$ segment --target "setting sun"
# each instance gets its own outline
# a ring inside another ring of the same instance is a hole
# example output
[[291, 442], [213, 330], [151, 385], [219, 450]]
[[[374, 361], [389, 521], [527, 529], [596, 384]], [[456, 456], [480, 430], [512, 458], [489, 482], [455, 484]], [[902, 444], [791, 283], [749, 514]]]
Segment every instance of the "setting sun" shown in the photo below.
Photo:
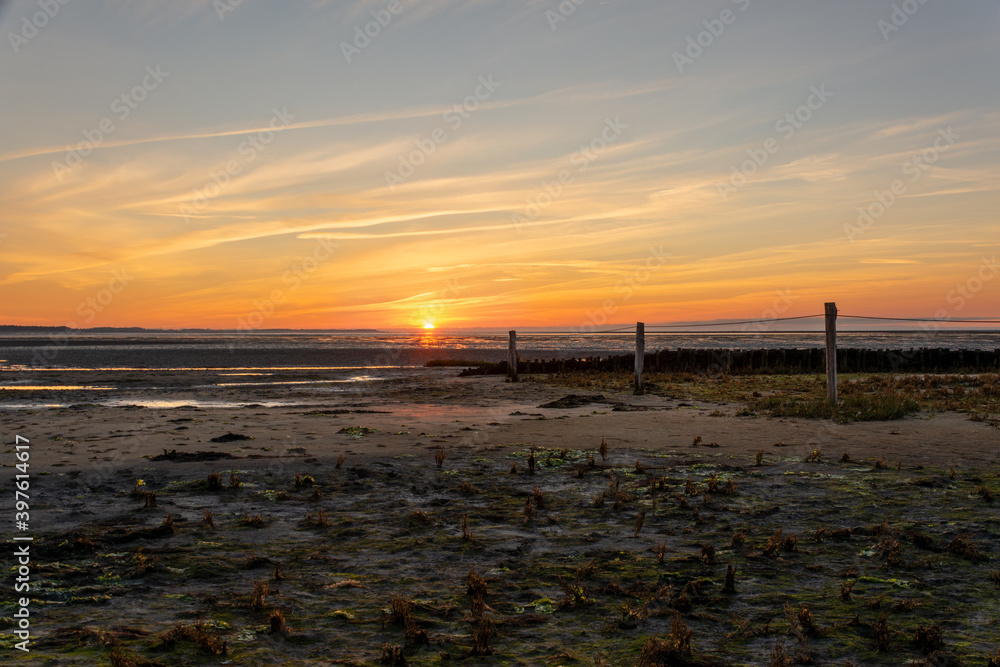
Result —
[[435, 325], [434, 324], [430, 322], [426, 322], [423, 326], [424, 329], [434, 329]]

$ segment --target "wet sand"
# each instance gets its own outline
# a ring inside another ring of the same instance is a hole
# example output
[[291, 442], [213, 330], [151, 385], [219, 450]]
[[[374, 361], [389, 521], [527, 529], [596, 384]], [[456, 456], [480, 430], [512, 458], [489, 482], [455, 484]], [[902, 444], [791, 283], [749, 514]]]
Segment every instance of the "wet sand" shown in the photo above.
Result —
[[[995, 649], [1000, 587], [989, 580], [1000, 524], [980, 488], [999, 492], [1000, 430], [960, 414], [920, 414], [900, 421], [839, 425], [819, 421], [738, 417], [739, 405], [702, 404], [653, 396], [609, 395], [568, 408], [539, 407], [567, 396], [566, 389], [487, 377], [457, 379], [455, 369], [431, 369], [342, 388], [336, 371], [288, 371], [267, 380], [329, 384], [216, 386], [255, 378], [164, 371], [101, 376], [97, 381], [130, 388], [118, 407], [93, 405], [99, 392], [4, 392], [3, 401], [54, 400], [74, 408], [0, 411], [6, 444], [18, 435], [31, 439], [34, 645], [26, 664], [151, 664], [375, 664], [398, 647], [411, 665], [453, 660], [485, 664], [637, 664], [649, 638], [669, 638], [676, 617], [692, 631], [692, 651], [663, 664], [763, 665], [779, 640], [791, 656], [808, 653], [820, 664], [899, 665], [942, 649], [978, 665]], [[48, 374], [46, 381], [79, 387], [96, 384], [94, 372]], [[474, 656], [473, 631], [488, 624], [494, 624], [489, 656]], [[940, 626], [943, 642], [931, 649], [914, 639], [918, 626]], [[736, 593], [722, 592], [728, 563], [736, 569]], [[472, 567], [486, 580], [485, 595], [466, 580]], [[5, 589], [3, 617], [11, 617], [12, 591]], [[270, 626], [276, 609], [291, 630]], [[227, 433], [248, 438], [213, 443]], [[854, 590], [842, 600], [842, 583]]]

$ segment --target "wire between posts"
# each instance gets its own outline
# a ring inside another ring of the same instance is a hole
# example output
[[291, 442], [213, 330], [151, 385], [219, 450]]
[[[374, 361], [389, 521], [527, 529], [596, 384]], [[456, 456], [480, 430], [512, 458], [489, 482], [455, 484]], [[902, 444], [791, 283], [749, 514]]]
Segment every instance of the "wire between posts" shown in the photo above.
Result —
[[1000, 324], [1000, 317], [982, 318], [946, 319], [936, 318], [910, 318], [888, 317], [868, 316], [838, 315], [839, 318], [861, 319], [887, 321], [925, 322], [948, 323], [970, 323], [993, 324]]
[[[645, 333], [658, 333], [657, 329], [719, 327], [747, 324], [757, 324], [823, 318], [824, 314], [815, 315], [736, 321], [697, 323], [653, 325], [647, 325]], [[862, 316], [838, 314], [838, 318], [847, 319], [860, 319], [884, 321], [955, 323], [1000, 324], [1000, 317], [950, 319], [928, 318], [913, 318]], [[635, 331], [635, 326], [590, 332], [578, 331], [527, 331], [522, 335], [592, 335], [626, 333], [631, 333]]]

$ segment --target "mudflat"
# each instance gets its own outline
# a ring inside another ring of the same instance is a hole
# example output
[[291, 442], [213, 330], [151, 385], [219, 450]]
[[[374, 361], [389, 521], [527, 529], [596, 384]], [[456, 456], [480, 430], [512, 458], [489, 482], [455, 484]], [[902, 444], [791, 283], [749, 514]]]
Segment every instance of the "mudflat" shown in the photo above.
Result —
[[[298, 381], [289, 370], [288, 385], [205, 387], [204, 376], [180, 371], [143, 378], [120, 406], [94, 405], [88, 390], [68, 394], [71, 407], [2, 411], [7, 470], [13, 476], [15, 434], [31, 441], [31, 653], [16, 652], [15, 592], [3, 588], [4, 651], [26, 664], [432, 664], [454, 661], [473, 664], [753, 665], [801, 663], [846, 665], [985, 664], [999, 647], [1000, 569], [997, 563], [1000, 430], [957, 412], [924, 412], [896, 421], [837, 424], [822, 420], [746, 416], [742, 405], [573, 389], [537, 382], [510, 384], [497, 377], [456, 378], [454, 369], [438, 369], [332, 391]], [[64, 372], [57, 381], [74, 386], [93, 385], [92, 377]], [[172, 386], [169, 402], [143, 389], [143, 383]], [[7, 401], [45, 398], [22, 391]]]

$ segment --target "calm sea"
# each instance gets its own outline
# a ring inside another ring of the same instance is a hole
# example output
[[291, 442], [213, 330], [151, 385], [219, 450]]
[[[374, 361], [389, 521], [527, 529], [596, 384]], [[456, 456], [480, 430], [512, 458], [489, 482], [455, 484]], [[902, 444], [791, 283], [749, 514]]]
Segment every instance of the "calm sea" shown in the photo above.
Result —
[[[180, 333], [32, 335], [0, 336], [0, 370], [56, 368], [104, 369], [273, 368], [295, 367], [340, 368], [417, 368], [432, 360], [500, 361], [506, 358], [508, 339], [506, 335], [453, 335], [439, 331], [416, 334], [241, 333], [184, 334]], [[735, 349], [824, 347], [823, 333], [674, 333], [670, 334], [647, 334], [646, 351], [670, 348], [731, 348]], [[938, 347], [958, 349], [1000, 349], [1000, 331], [986, 332], [953, 331], [921, 332], [841, 332], [838, 337], [840, 347], [907, 349], [918, 347]], [[518, 352], [523, 359], [597, 356], [631, 353], [634, 349], [634, 335], [522, 334], [518, 338]]]

